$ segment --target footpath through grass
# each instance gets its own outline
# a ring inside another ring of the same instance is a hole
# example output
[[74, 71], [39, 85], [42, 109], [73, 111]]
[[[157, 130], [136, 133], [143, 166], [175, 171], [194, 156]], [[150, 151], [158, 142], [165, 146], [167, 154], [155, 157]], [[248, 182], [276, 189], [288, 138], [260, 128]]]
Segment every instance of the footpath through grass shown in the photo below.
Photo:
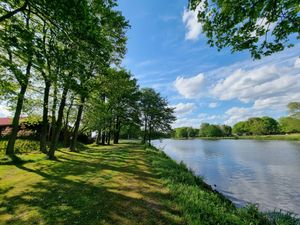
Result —
[[[194, 177], [183, 165], [179, 165], [165, 156], [162, 152], [152, 149], [145, 150], [140, 144], [131, 143], [114, 146], [88, 146], [85, 151], [78, 153], [72, 153], [64, 149], [57, 152], [58, 161], [47, 160], [43, 154], [33, 154], [19, 155], [24, 162], [17, 164], [12, 164], [1, 155], [0, 163], [0, 224], [78, 224], [82, 225], [89, 224], [123, 224], [127, 225], [144, 224], [273, 224], [265, 216], [252, 207], [245, 209], [237, 209], [227, 200], [220, 195], [214, 192], [198, 178]], [[285, 220], [275, 217], [278, 224], [297, 224], [289, 217]]]

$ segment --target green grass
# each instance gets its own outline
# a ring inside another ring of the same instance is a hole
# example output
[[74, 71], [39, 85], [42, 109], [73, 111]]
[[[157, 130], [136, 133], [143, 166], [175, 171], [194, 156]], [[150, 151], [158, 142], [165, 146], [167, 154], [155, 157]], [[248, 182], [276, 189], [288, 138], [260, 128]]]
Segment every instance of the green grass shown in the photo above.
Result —
[[[113, 146], [97, 146], [93, 145], [85, 146], [85, 150], [79, 153], [72, 153], [62, 148], [57, 153], [57, 161], [48, 161], [43, 154], [35, 153], [18, 155], [22, 161], [16, 164], [6, 163], [6, 158], [3, 154], [0, 158], [4, 163], [0, 167], [0, 224], [69, 224], [123, 224], [127, 225], [144, 224], [259, 224], [271, 224], [266, 215], [259, 212], [253, 207], [238, 209], [221, 195], [215, 192], [200, 179], [196, 177], [181, 164], [177, 164], [160, 151], [150, 148], [146, 149], [138, 143], [123, 143]], [[287, 223], [281, 218], [279, 224], [297, 224], [293, 222]]]
[[[39, 141], [32, 140], [26, 139], [17, 139], [15, 145], [15, 151], [17, 154], [20, 153], [30, 153], [39, 151], [39, 146], [40, 148]], [[4, 152], [5, 152], [6, 147], [8, 140], [6, 139], [2, 140], [0, 140], [0, 154]]]
[[222, 137], [197, 137], [198, 139], [211, 140], [231, 139], [245, 139], [262, 140], [279, 140], [296, 141], [300, 141], [300, 134], [288, 134], [284, 135], [256, 135], [240, 136]]
[[298, 220], [289, 214], [285, 214], [281, 212], [267, 214], [259, 212], [254, 205], [250, 205], [244, 208], [237, 208], [228, 200], [219, 193], [213, 191], [210, 186], [203, 182], [203, 180], [193, 175], [193, 173], [188, 170], [184, 164], [178, 164], [167, 156], [162, 152], [155, 150], [151, 150], [152, 152], [150, 157], [152, 162], [153, 168], [156, 168], [156, 173], [160, 175], [161, 179], [169, 189], [173, 197], [174, 195], [174, 200], [180, 207], [182, 211], [182, 215], [187, 224], [195, 225], [206, 224], [261, 224], [265, 225], [272, 224], [289, 224], [293, 225], [300, 224], [300, 220]]
[[296, 141], [300, 141], [300, 134], [288, 134], [286, 135], [265, 135], [243, 136], [239, 136], [238, 139], [246, 139], [263, 140], [281, 140]]

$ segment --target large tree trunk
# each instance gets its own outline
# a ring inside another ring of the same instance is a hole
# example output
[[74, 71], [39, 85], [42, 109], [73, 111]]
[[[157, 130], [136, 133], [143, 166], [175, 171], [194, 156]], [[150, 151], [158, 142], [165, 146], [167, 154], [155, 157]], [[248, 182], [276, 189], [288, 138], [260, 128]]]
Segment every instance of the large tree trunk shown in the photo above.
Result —
[[55, 126], [55, 128], [53, 134], [53, 139], [51, 142], [50, 149], [48, 153], [49, 159], [55, 159], [55, 152], [57, 148], [57, 144], [59, 139], [59, 136], [61, 131], [63, 116], [64, 108], [66, 103], [66, 99], [68, 91], [68, 88], [64, 88], [62, 95], [62, 97], [59, 108], [57, 120]]
[[101, 133], [101, 144], [104, 145], [105, 145], [106, 135], [104, 129], [103, 129]]
[[48, 124], [49, 126], [48, 117], [49, 97], [51, 83], [50, 80], [46, 79], [45, 80], [44, 98], [43, 107], [43, 117], [41, 133], [40, 146], [40, 151], [47, 154], [47, 142]]
[[116, 124], [114, 135], [114, 139], [113, 143], [116, 144], [120, 143], [119, 142], [120, 132], [121, 125], [119, 117], [117, 115]]
[[78, 132], [80, 124], [83, 111], [85, 99], [84, 97], [81, 97], [81, 101], [79, 106], [76, 120], [74, 130], [71, 141], [70, 147], [70, 151], [74, 152], [75, 150], [76, 152], [76, 146], [78, 134]]
[[[26, 73], [22, 80], [17, 78], [17, 79], [21, 87], [20, 91], [18, 95], [17, 105], [16, 108], [15, 113], [12, 124], [12, 132], [9, 139], [6, 150], [6, 155], [14, 155], [14, 148], [17, 136], [17, 134], [19, 130], [19, 122], [21, 113], [23, 106], [24, 98], [28, 84], [29, 77], [31, 72], [32, 62], [32, 54], [31, 50], [32, 44], [31, 42], [28, 42], [27, 47], [26, 45], [29, 54], [28, 55], [28, 61], [26, 69]], [[30, 10], [28, 10], [26, 20], [26, 28], [29, 29], [30, 14]], [[9, 52], [10, 61], [12, 61], [12, 56]], [[26, 6], [27, 8], [27, 2], [26, 4], [25, 8]]]
[[66, 147], [64, 148], [69, 147], [70, 141], [69, 143], [70, 136], [70, 132], [68, 132], [69, 117], [71, 110], [73, 106], [74, 96], [72, 96], [71, 99], [71, 101], [67, 111], [66, 116], [64, 127], [64, 131], [63, 138], [64, 136], [63, 146]]
[[147, 117], [145, 117], [144, 131], [143, 142], [143, 144], [146, 144], [147, 138]]
[[25, 93], [27, 88], [27, 83], [23, 85], [22, 85], [19, 93], [18, 96], [17, 104], [13, 120], [12, 125], [12, 130], [7, 146], [6, 151], [6, 155], [14, 155], [14, 147], [17, 136], [17, 134], [19, 130], [19, 122], [22, 109], [24, 100]]
[[98, 146], [100, 144], [101, 136], [101, 130], [98, 130], [97, 134], [96, 143]]
[[54, 132], [56, 125], [56, 116], [57, 100], [57, 95], [58, 89], [57, 84], [57, 80], [54, 81], [53, 98], [53, 102], [51, 112], [51, 125], [49, 131], [49, 142], [51, 139], [51, 143], [54, 139]]

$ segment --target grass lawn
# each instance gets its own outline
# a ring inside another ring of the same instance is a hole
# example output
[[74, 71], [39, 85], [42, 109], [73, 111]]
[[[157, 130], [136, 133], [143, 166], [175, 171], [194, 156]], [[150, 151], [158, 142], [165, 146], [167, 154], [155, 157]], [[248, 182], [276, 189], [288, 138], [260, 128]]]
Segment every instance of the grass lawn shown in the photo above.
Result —
[[[141, 224], [271, 224], [264, 214], [252, 207], [241, 209], [237, 209], [227, 200], [217, 193], [213, 192], [201, 179], [194, 176], [188, 171], [184, 165], [179, 165], [165, 156], [162, 152], [152, 149], [145, 150], [141, 145], [133, 143], [124, 143], [114, 146], [98, 146], [90, 145], [83, 151], [79, 153], [72, 153], [63, 148], [57, 152], [58, 161], [47, 160], [44, 155], [35, 153], [18, 155], [24, 162], [17, 164], [12, 164], [2, 155], [0, 159], [0, 197], [0, 224], [71, 224], [126, 224], [130, 225]], [[292, 221], [288, 223], [275, 223], [278, 224], [296, 224], [290, 217], [285, 220], [281, 218], [276, 221]]]

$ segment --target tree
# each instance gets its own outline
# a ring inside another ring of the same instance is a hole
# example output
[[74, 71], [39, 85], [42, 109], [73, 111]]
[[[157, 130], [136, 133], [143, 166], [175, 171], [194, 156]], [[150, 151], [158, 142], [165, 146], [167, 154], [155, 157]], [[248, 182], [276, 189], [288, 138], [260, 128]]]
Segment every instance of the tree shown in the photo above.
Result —
[[300, 120], [296, 118], [292, 117], [283, 117], [279, 119], [279, 123], [280, 131], [284, 133], [300, 133]]
[[300, 34], [299, 0], [246, 1], [224, 0], [215, 1], [203, 0], [189, 0], [189, 9], [198, 11], [198, 20], [202, 25], [202, 30], [207, 35], [209, 46], [216, 46], [219, 50], [226, 47], [231, 47], [232, 52], [238, 51], [249, 50], [253, 58], [258, 59], [262, 56], [266, 56], [292, 46], [293, 44], [290, 37], [294, 34], [299, 40]]
[[223, 136], [227, 136], [227, 137], [232, 135], [232, 128], [230, 126], [226, 125], [221, 125], [220, 128], [222, 130]]
[[274, 119], [270, 117], [269, 117], [266, 116], [261, 118], [263, 123], [264, 130], [263, 134], [269, 135], [272, 134], [278, 134], [280, 132], [279, 127], [279, 123]]
[[28, 85], [32, 70], [33, 46], [34, 29], [31, 24], [32, 14], [29, 8], [28, 11], [24, 13], [25, 21], [19, 18], [5, 24], [4, 29], [1, 30], [1, 41], [2, 51], [0, 60], [2, 64], [8, 72], [12, 74], [14, 78], [17, 82], [20, 88], [17, 98], [17, 102], [14, 116], [12, 124], [12, 131], [7, 145], [6, 152], [7, 155], [14, 155], [14, 147], [18, 132], [19, 128], [19, 122], [24, 100], [24, 98]]
[[207, 123], [202, 123], [200, 127], [199, 135], [202, 137], [222, 137], [223, 135], [223, 133], [221, 129], [218, 125], [215, 125]]
[[163, 98], [154, 90], [150, 88], [144, 88], [141, 90], [140, 109], [141, 115], [141, 119], [143, 123], [143, 143], [147, 142], [150, 144], [152, 137], [153, 133], [165, 133], [171, 131], [171, 123], [175, 121], [174, 113], [174, 109], [168, 106], [167, 101]]
[[287, 105], [290, 115], [290, 116], [295, 118], [300, 119], [300, 102], [291, 102]]
[[248, 125], [246, 121], [241, 121], [237, 123], [233, 126], [232, 132], [235, 134], [240, 135], [245, 135], [249, 134], [249, 132]]
[[188, 132], [187, 127], [178, 127], [180, 128], [175, 128], [175, 137], [178, 138], [188, 138]]

